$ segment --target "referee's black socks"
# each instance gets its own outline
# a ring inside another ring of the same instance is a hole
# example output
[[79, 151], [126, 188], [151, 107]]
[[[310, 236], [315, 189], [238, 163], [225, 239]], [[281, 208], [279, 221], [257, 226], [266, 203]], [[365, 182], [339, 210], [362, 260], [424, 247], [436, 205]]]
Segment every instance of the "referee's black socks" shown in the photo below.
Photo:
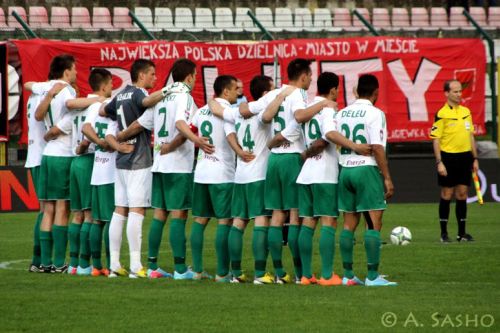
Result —
[[455, 209], [457, 221], [458, 223], [458, 235], [462, 237], [465, 233], [465, 229], [467, 210], [467, 205], [466, 200], [456, 200], [456, 205]]
[[[441, 231], [441, 235], [443, 235], [447, 234], [447, 225], [449, 216], [450, 208], [450, 200], [446, 200], [442, 198], [440, 199], [439, 208], [439, 216]], [[458, 207], [458, 200], [457, 202], [457, 207]], [[458, 212], [458, 208], [457, 208], [457, 212]]]

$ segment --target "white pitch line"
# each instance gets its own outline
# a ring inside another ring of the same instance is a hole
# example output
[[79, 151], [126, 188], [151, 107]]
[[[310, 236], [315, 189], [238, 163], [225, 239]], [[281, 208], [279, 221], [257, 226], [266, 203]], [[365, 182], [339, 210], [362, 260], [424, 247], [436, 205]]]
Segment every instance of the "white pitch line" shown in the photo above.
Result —
[[19, 259], [21, 260], [16, 260], [10, 261], [0, 262], [0, 269], [17, 270], [23, 270], [25, 269], [13, 268], [8, 267], [12, 264], [24, 262], [27, 262], [31, 260], [29, 259]]

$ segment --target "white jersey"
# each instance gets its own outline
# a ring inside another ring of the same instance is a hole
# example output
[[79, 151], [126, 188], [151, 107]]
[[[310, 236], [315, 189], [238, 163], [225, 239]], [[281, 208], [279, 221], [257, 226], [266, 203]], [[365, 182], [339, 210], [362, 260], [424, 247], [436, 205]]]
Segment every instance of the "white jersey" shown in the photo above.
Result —
[[[198, 135], [209, 138], [210, 143], [215, 146], [215, 152], [209, 155], [204, 153], [201, 149], [199, 150], [198, 159], [194, 175], [194, 183], [211, 184], [231, 183], [234, 181], [235, 167], [235, 154], [225, 137], [232, 132], [232, 126], [223, 120], [213, 115], [207, 104], [196, 112], [192, 120], [192, 124], [198, 128]], [[216, 100], [226, 109], [231, 109], [229, 102], [223, 99], [217, 98]]]
[[[101, 185], [110, 184], [115, 182], [116, 162], [116, 152], [108, 152], [96, 144], [95, 151], [94, 164], [91, 179], [91, 185]], [[104, 139], [106, 135], [116, 135], [118, 131], [118, 126], [116, 121], [114, 121], [107, 117], [97, 116], [93, 124], [92, 125], [98, 137]]]
[[[243, 150], [253, 153], [255, 155], [255, 159], [249, 162], [244, 161], [238, 156], [234, 182], [240, 184], [244, 184], [264, 180], [266, 177], [267, 165], [270, 152], [267, 146], [267, 142], [272, 138], [272, 128], [271, 124], [266, 124], [262, 122], [262, 115], [264, 111], [261, 111], [258, 115], [245, 119], [241, 116], [238, 109], [234, 108], [230, 110], [225, 108], [224, 115], [224, 119], [230, 123], [234, 124], [234, 126], [238, 141]], [[255, 112], [257, 102], [250, 102], [249, 106], [251, 113]]]
[[180, 132], [176, 129], [176, 122], [182, 120], [189, 123], [196, 109], [196, 106], [191, 95], [187, 93], [171, 93], [153, 107], [145, 111], [138, 121], [143, 127], [149, 130], [154, 130], [154, 160], [152, 168], [152, 172], [168, 173], [192, 173], [194, 161], [194, 145], [191, 141], [187, 140], [174, 151], [164, 155], [160, 154], [162, 144], [171, 142]]
[[[66, 113], [61, 120], [57, 123], [57, 127], [66, 134], [71, 135], [71, 139], [72, 151], [75, 156], [77, 155], [76, 150], [80, 144], [85, 138], [83, 132], [82, 133], [83, 126], [86, 122], [93, 123], [93, 122], [98, 114], [100, 107], [102, 103], [98, 102], [94, 103], [87, 108], [83, 110], [79, 111], [74, 111]], [[85, 154], [89, 154], [94, 153], [95, 149], [95, 144], [91, 143], [88, 148]], [[89, 98], [98, 97], [98, 95], [90, 94], [86, 97]], [[91, 120], [90, 118], [88, 122], [86, 118], [90, 115]]]
[[[66, 101], [72, 99], [76, 98], [76, 91], [70, 86], [68, 85], [60, 91], [52, 100], [50, 104], [49, 109], [44, 119], [47, 130], [56, 125], [69, 111], [66, 107]], [[47, 143], [44, 149], [43, 155], [51, 156], [68, 157], [73, 156], [71, 139], [71, 135], [63, 134], [52, 140]], [[63, 81], [51, 81], [51, 83], [62, 82], [67, 83]]]
[[50, 90], [51, 86], [52, 86], [50, 82], [40, 82], [38, 83], [34, 83], [32, 89], [32, 93], [29, 98], [27, 104], [28, 135], [28, 149], [25, 167], [30, 168], [38, 166], [41, 164], [42, 155], [46, 144], [44, 137], [46, 130], [44, 121], [37, 121], [35, 117], [35, 113], [38, 106], [44, 98], [44, 93]]
[[[315, 184], [338, 183], [338, 173], [339, 173], [337, 152], [335, 144], [329, 143], [323, 151], [319, 154], [306, 160], [297, 179], [297, 184]], [[336, 130], [335, 110], [331, 108], [323, 108], [320, 112], [315, 115], [312, 119], [305, 124], [303, 130], [307, 148], [315, 141], [321, 138], [325, 139], [326, 133]], [[311, 105], [321, 102], [325, 98], [316, 96]]]
[[[363, 99], [358, 99], [352, 104], [338, 112], [336, 118], [339, 132], [349, 139], [356, 143], [365, 143], [373, 145], [382, 145], [385, 150], [387, 138], [387, 132], [385, 114], [379, 109], [373, 106], [370, 101]], [[340, 148], [340, 163], [342, 167], [353, 167], [369, 165], [378, 166], [374, 156], [369, 156], [359, 155], [349, 149]]]

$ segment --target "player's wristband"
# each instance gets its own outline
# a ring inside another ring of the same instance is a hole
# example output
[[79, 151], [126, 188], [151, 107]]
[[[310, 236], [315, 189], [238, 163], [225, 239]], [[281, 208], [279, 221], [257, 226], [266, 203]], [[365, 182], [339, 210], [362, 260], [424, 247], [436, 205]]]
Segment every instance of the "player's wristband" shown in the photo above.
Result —
[[442, 164], [442, 160], [440, 159], [436, 161], [436, 166], [438, 166], [441, 162]]

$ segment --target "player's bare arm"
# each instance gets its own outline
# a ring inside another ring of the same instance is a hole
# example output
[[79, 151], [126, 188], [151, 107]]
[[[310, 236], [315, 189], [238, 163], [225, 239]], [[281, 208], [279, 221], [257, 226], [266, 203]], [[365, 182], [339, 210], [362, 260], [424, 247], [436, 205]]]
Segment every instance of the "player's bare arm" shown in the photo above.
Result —
[[209, 139], [204, 137], [200, 137], [194, 134], [186, 122], [182, 120], [178, 120], [176, 123], [176, 127], [179, 132], [195, 144], [207, 154], [213, 154], [215, 151], [215, 146], [209, 143]]
[[106, 98], [107, 97], [100, 96], [99, 97], [79, 98], [71, 99], [66, 101], [66, 107], [70, 110], [79, 110], [84, 109], [97, 102], [103, 103]]
[[88, 149], [90, 144], [90, 141], [83, 139], [80, 144], [77, 146], [75, 151], [77, 155], [81, 155], [87, 152]]
[[121, 153], [126, 154], [133, 152], [134, 149], [134, 145], [132, 144], [120, 143], [117, 141], [115, 136], [109, 134], [105, 136], [105, 140], [109, 145], [112, 149]]
[[447, 176], [447, 171], [445, 166], [442, 161], [440, 148], [439, 139], [433, 139], [433, 149], [436, 161], [436, 165], [437, 169], [439, 175], [443, 176]]
[[105, 108], [107, 104], [106, 102], [103, 102], [100, 107], [98, 112], [100, 116], [104, 117], [108, 117], [107, 112], [106, 114]]
[[255, 115], [250, 111], [249, 106], [250, 105], [246, 102], [242, 102], [239, 106], [239, 111], [241, 116], [245, 119], [251, 118], [251, 117]]
[[44, 136], [44, 140], [47, 142], [53, 140], [54, 140], [61, 135], [64, 134], [63, 131], [56, 126], [53, 126], [50, 130], [46, 132]]
[[85, 123], [82, 128], [82, 132], [88, 140], [101, 147], [105, 150], [109, 150], [109, 146], [105, 140], [98, 137], [97, 134], [90, 123]]
[[325, 99], [320, 102], [317, 103], [310, 106], [305, 109], [300, 109], [295, 112], [294, 115], [295, 118], [298, 123], [304, 123], [310, 120], [325, 107], [336, 109], [337, 105], [337, 103], [333, 101]]
[[160, 152], [160, 155], [164, 155], [170, 153], [174, 151], [179, 147], [186, 142], [187, 139], [183, 134], [179, 133], [174, 138], [171, 142], [162, 144]]
[[281, 146], [284, 143], [289, 141], [280, 133], [278, 133], [269, 141], [267, 145], [269, 149], [270, 149]]
[[266, 107], [266, 109], [262, 115], [262, 122], [265, 123], [270, 123], [275, 116], [284, 100], [297, 88], [293, 86], [289, 86], [286, 88], [278, 94], [274, 100]]
[[243, 150], [241, 146], [239, 144], [237, 140], [237, 137], [235, 133], [230, 133], [230, 134], [226, 136], [226, 138], [229, 144], [233, 150], [243, 161], [247, 163], [250, 162], [255, 159], [255, 155], [248, 151]]
[[341, 133], [334, 131], [330, 131], [325, 135], [329, 141], [330, 141], [345, 148], [351, 149], [360, 155], [364, 155], [369, 156], [372, 152], [372, 146], [368, 144], [357, 144], [350, 140], [344, 137]]
[[142, 102], [142, 106], [145, 108], [149, 108], [154, 106], [165, 97], [165, 88], [162, 89], [157, 91], [156, 91], [143, 99]]
[[60, 83], [56, 83], [47, 93], [45, 97], [38, 106], [35, 112], [35, 119], [38, 121], [42, 121], [47, 113], [49, 109], [50, 104], [52, 100], [62, 89], [66, 87], [66, 84]]
[[219, 118], [223, 119], [224, 111], [224, 107], [218, 102], [214, 99], [210, 99], [207, 104], [212, 114]]
[[28, 81], [30, 82], [26, 82], [23, 87], [24, 87], [25, 90], [32, 91], [32, 88], [35, 83], [38, 83], [34, 81]]
[[387, 161], [384, 147], [382, 145], [378, 145], [374, 144], [376, 145], [372, 145], [373, 153], [377, 164], [382, 174], [384, 180], [385, 194], [385, 199], [391, 198], [394, 192], [394, 188], [391, 177], [389, 172], [388, 163]]
[[144, 130], [144, 128], [136, 119], [132, 124], [122, 131], [118, 132], [116, 138], [118, 142], [122, 142], [126, 141], [135, 136]]
[[303, 160], [313, 157], [323, 152], [328, 145], [329, 144], [326, 140], [322, 139], [319, 139], [315, 141], [301, 154]]

